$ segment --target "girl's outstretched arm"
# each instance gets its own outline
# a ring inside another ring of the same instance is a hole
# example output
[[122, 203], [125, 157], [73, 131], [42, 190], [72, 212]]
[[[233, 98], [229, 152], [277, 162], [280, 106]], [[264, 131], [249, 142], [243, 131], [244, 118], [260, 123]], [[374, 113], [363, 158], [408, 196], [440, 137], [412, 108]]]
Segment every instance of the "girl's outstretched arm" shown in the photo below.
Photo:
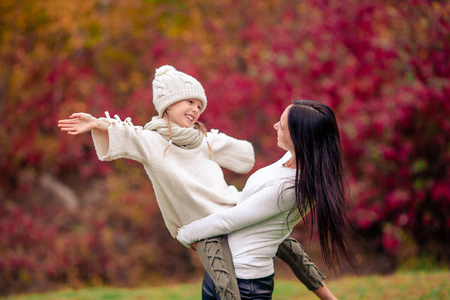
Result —
[[67, 119], [59, 120], [58, 125], [61, 129], [61, 131], [66, 131], [70, 135], [76, 135], [88, 132], [94, 129], [103, 131], [107, 132], [108, 128], [110, 125], [109, 123], [98, 119], [89, 114], [85, 113], [74, 113]]

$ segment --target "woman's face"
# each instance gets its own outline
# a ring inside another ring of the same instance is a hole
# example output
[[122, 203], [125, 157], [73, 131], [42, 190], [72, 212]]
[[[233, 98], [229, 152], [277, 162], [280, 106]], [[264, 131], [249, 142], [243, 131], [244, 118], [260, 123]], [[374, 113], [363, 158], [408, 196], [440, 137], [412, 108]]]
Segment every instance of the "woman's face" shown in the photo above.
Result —
[[274, 128], [277, 132], [277, 145], [281, 148], [285, 150], [290, 151], [293, 155], [294, 151], [294, 148], [292, 140], [289, 132], [288, 123], [288, 114], [290, 109], [292, 105], [289, 105], [282, 114], [280, 118], [280, 121], [274, 124]]

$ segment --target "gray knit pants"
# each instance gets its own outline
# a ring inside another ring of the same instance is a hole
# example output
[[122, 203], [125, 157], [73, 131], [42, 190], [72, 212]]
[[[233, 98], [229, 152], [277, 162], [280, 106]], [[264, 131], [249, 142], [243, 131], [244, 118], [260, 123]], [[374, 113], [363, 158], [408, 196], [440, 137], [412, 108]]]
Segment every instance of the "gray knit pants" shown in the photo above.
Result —
[[313, 291], [323, 286], [322, 282], [326, 277], [320, 273], [318, 269], [304, 250], [301, 244], [292, 237], [288, 237], [279, 245], [278, 252], [275, 254], [288, 265], [296, 276], [298, 280], [304, 284], [309, 290]]
[[216, 292], [219, 296], [221, 300], [241, 300], [232, 257], [228, 242], [227, 235], [221, 235], [221, 236], [210, 238], [197, 242], [197, 252], [200, 259], [207, 272], [213, 280], [216, 290]]
[[[214, 237], [197, 242], [197, 251], [200, 259], [207, 272], [214, 282], [217, 293], [221, 300], [241, 300], [234, 268], [231, 252], [228, 245], [227, 234], [222, 236]], [[298, 279], [310, 290], [315, 290], [322, 286], [322, 282], [325, 278], [304, 251], [302, 246], [294, 239], [289, 237], [280, 245], [277, 254], [278, 257], [288, 264]]]

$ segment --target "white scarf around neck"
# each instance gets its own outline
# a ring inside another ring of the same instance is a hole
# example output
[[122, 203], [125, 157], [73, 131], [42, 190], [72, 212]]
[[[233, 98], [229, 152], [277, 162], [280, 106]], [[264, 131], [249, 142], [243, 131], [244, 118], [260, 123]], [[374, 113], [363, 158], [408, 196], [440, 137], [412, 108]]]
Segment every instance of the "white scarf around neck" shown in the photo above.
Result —
[[172, 137], [170, 138], [169, 128], [168, 125], [169, 121], [165, 119], [158, 116], [154, 116], [152, 120], [145, 125], [143, 129], [156, 131], [164, 137], [168, 141], [180, 147], [190, 149], [198, 147], [201, 144], [204, 137], [204, 134], [198, 129], [194, 125], [190, 127], [183, 127], [174, 122], [170, 122]]

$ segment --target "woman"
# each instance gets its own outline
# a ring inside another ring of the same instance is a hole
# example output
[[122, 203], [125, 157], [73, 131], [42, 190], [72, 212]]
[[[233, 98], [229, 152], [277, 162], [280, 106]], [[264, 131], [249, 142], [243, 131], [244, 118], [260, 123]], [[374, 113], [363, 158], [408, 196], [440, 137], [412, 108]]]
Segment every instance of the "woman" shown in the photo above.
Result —
[[[186, 246], [203, 239], [228, 233], [228, 241], [232, 254], [242, 299], [270, 299], [273, 291], [273, 277], [274, 273], [273, 260], [279, 244], [288, 237], [293, 227], [311, 210], [311, 224], [317, 219], [322, 255], [327, 265], [332, 267], [344, 257], [355, 268], [355, 259], [349, 238], [352, 228], [346, 212], [343, 157], [338, 127], [334, 114], [330, 108], [316, 101], [303, 100], [294, 102], [287, 107], [274, 127], [277, 131], [279, 148], [289, 151], [280, 160], [254, 173], [248, 180], [242, 192], [242, 198], [237, 206], [196, 221], [179, 229], [177, 239]], [[204, 276], [203, 299], [216, 299], [214, 288], [208, 275]], [[329, 292], [325, 285], [314, 292], [323, 299], [321, 292]], [[330, 293], [328, 298], [335, 299]]]

